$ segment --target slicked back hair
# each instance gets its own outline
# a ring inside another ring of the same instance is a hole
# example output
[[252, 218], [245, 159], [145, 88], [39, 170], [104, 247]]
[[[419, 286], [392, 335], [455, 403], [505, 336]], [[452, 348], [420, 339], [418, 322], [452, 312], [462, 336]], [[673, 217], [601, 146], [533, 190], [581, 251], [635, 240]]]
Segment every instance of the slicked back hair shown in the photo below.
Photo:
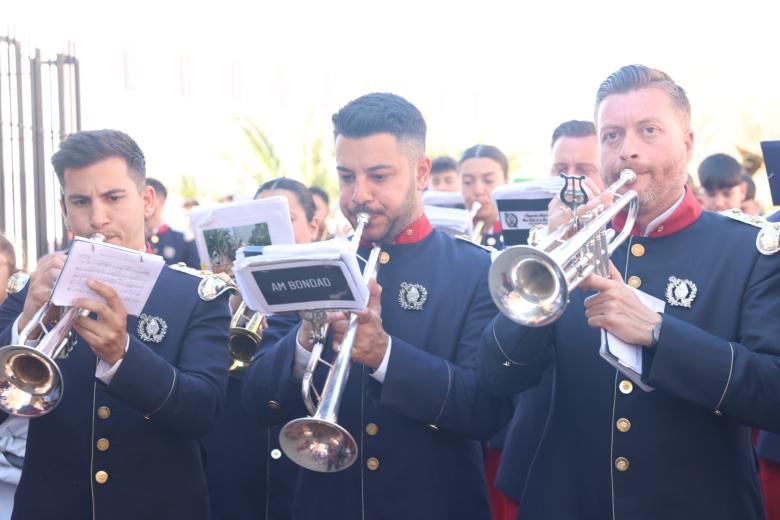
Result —
[[507, 156], [496, 146], [479, 144], [466, 149], [458, 162], [459, 167], [467, 160], [473, 158], [488, 158], [493, 160], [499, 164], [504, 175], [504, 178], [508, 180], [509, 175], [508, 170], [509, 166]]
[[675, 106], [683, 116], [686, 124], [690, 125], [691, 109], [690, 102], [684, 89], [675, 83], [669, 75], [662, 71], [642, 65], [628, 65], [622, 67], [608, 76], [600, 86], [597, 93], [595, 111], [598, 116], [598, 109], [602, 101], [610, 95], [625, 93], [649, 87], [658, 88], [667, 93]]
[[136, 183], [140, 192], [145, 183], [146, 174], [145, 163], [145, 158], [142, 151], [138, 145], [129, 135], [117, 130], [103, 129], [105, 130], [83, 131], [72, 134], [60, 143], [58, 151], [53, 154], [51, 161], [61, 186], [64, 187], [64, 173], [66, 168], [84, 168], [106, 159], [113, 157], [121, 158], [126, 161], [129, 173]]
[[570, 120], [559, 125], [552, 134], [551, 147], [554, 146], [557, 140], [563, 137], [581, 138], [597, 134], [594, 123], [589, 121], [575, 120]]
[[350, 102], [333, 115], [332, 120], [334, 127], [334, 138], [340, 136], [352, 139], [357, 139], [381, 133], [387, 133], [395, 136], [399, 144], [412, 144], [416, 156], [415, 160], [424, 154], [426, 142], [426, 123], [421, 113], [415, 106], [405, 99], [397, 95], [389, 93], [372, 93], [360, 97]]

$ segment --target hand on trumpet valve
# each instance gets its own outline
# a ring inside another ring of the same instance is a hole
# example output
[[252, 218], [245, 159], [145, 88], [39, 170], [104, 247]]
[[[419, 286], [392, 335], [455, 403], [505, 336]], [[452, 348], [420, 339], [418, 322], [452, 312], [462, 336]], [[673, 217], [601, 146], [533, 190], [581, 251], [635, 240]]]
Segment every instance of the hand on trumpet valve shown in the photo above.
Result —
[[633, 290], [625, 284], [620, 273], [610, 260], [610, 278], [606, 278], [593, 273], [582, 281], [579, 288], [583, 290], [594, 290], [599, 292], [584, 301], [588, 326], [603, 329], [622, 340], [630, 344], [648, 346], [652, 344], [652, 330], [662, 319], [659, 314], [643, 304]]
[[[366, 310], [354, 313], [357, 319], [358, 326], [352, 350], [352, 361], [376, 369], [380, 366], [387, 350], [389, 337], [383, 328], [381, 314], [382, 309], [381, 302], [382, 288], [374, 278], [368, 282], [369, 298]], [[349, 316], [343, 313], [341, 318], [334, 319], [331, 325], [334, 335], [333, 348], [337, 351], [347, 331], [349, 322]]]
[[[66, 256], [61, 253], [52, 253], [41, 258], [36, 269], [30, 276], [28, 291], [24, 305], [23, 310], [18, 322], [19, 332], [32, 319], [35, 314], [50, 298], [52, 289], [65, 263]], [[53, 305], [48, 314], [44, 318], [44, 323], [50, 323], [55, 319], [58, 309]]]
[[89, 316], [79, 316], [75, 322], [74, 330], [85, 340], [96, 356], [110, 365], [114, 364], [125, 355], [125, 348], [128, 342], [127, 325], [127, 313], [121, 300], [115, 290], [109, 286], [96, 280], [89, 280], [88, 287], [105, 299], [105, 303], [97, 300], [85, 298], [78, 298], [73, 301], [73, 306], [80, 308], [95, 314], [96, 318]]
[[[320, 337], [324, 341], [324, 336], [327, 332], [327, 326], [334, 320], [344, 315], [343, 311], [325, 311], [320, 310], [316, 311], [305, 311], [300, 313], [301, 319], [300, 325], [297, 336], [298, 343], [305, 349], [311, 352], [315, 342], [315, 338]], [[314, 329], [319, 328], [319, 330]]]
[[[606, 191], [602, 192], [596, 184], [589, 178], [585, 178], [582, 185], [588, 197], [588, 202], [577, 208], [577, 215], [581, 216], [587, 212], [600, 205], [608, 208], [612, 203], [614, 196], [612, 192]], [[572, 210], [563, 203], [558, 196], [552, 198], [551, 202], [548, 206], [548, 234], [551, 234], [561, 226], [569, 222], [573, 218]]]

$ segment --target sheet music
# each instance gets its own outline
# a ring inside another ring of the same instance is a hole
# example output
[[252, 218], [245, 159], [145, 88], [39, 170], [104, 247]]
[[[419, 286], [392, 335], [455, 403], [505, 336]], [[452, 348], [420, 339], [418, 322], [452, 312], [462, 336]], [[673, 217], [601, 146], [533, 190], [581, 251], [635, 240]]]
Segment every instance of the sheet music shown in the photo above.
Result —
[[93, 279], [100, 281], [112, 287], [119, 295], [128, 314], [136, 316], [140, 314], [165, 263], [161, 257], [109, 244], [93, 242], [79, 237], [74, 240], [69, 251], [65, 265], [57, 281], [52, 297], [53, 304], [68, 307], [75, 298], [89, 298], [103, 301], [103, 298], [89, 288], [87, 284], [88, 280]]
[[[643, 373], [643, 347], [639, 345], [629, 344], [602, 329], [602, 345], [600, 351], [602, 356], [646, 391], [653, 389], [642, 382], [641, 378]], [[656, 312], [664, 312], [666, 302], [639, 290], [631, 288], [643, 304]]]

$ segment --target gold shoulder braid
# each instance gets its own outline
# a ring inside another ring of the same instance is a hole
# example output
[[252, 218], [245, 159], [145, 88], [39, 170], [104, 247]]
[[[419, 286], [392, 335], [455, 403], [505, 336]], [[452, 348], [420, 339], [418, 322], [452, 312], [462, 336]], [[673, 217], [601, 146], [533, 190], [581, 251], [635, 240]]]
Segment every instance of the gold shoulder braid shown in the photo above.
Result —
[[738, 209], [732, 209], [721, 212], [721, 214], [738, 221], [760, 228], [756, 240], [756, 246], [758, 251], [764, 255], [773, 255], [780, 252], [780, 223], [767, 221], [765, 218], [746, 214]]
[[237, 286], [230, 276], [225, 273], [219, 273], [215, 274], [209, 271], [193, 269], [182, 262], [170, 266], [172, 269], [201, 278], [198, 288], [198, 295], [204, 301], [211, 301], [228, 291], [232, 290], [237, 292]]

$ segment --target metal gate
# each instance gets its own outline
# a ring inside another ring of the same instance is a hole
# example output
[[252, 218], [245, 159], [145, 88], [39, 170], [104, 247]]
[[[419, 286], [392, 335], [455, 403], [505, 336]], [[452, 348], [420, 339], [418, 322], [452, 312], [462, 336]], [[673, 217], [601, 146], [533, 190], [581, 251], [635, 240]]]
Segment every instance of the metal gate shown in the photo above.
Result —
[[40, 256], [64, 247], [69, 238], [59, 209], [60, 189], [49, 159], [62, 139], [81, 128], [79, 65], [72, 48], [53, 59], [42, 59], [40, 48], [30, 52], [15, 38], [0, 35], [0, 204], [0, 229], [14, 244], [17, 250], [17, 265], [24, 268], [32, 268]]

